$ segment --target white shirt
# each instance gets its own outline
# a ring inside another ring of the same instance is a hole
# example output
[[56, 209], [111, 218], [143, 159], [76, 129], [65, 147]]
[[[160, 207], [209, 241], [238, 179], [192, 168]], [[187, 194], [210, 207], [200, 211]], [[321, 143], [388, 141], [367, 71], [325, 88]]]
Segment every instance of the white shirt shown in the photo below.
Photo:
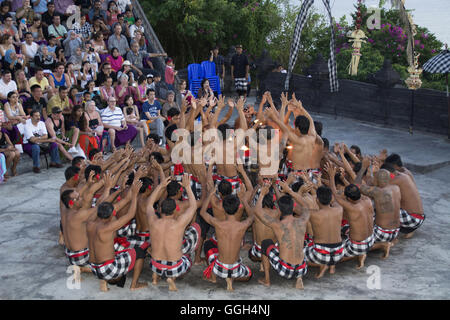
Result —
[[141, 25], [139, 28], [137, 25], [133, 24], [134, 25], [131, 25], [129, 29], [131, 39], [132, 38], [134, 38], [135, 31], [138, 30], [142, 32], [143, 34], [144, 32], [144, 27]]
[[25, 40], [24, 42], [21, 43], [25, 46], [26, 50], [25, 55], [29, 58], [33, 60], [36, 55], [39, 48], [39, 45], [35, 42], [33, 41], [31, 45], [28, 45]]
[[101, 114], [102, 122], [107, 125], [121, 127], [123, 119], [124, 121], [125, 119], [122, 111], [119, 107], [115, 107], [114, 111], [111, 111], [111, 109], [109, 106], [105, 108]]
[[12, 80], [7, 84], [4, 83], [3, 79], [0, 79], [0, 94], [1, 94], [6, 98], [9, 92], [13, 91], [17, 91], [17, 85], [15, 81], [13, 80]]
[[28, 119], [24, 127], [24, 137], [23, 142], [24, 144], [29, 143], [28, 140], [32, 137], [38, 137], [43, 136], [48, 134], [45, 124], [43, 121], [39, 121], [37, 125], [33, 125], [32, 120]]

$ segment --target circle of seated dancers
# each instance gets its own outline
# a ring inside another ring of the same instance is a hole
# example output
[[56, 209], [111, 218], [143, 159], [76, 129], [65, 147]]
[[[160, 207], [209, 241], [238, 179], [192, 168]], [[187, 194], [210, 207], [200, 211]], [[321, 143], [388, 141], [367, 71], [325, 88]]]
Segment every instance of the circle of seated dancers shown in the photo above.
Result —
[[[217, 284], [217, 278], [226, 279], [227, 290], [233, 290], [233, 281], [248, 281], [255, 272], [244, 261], [241, 252], [245, 249], [251, 262], [259, 262], [260, 284], [271, 286], [270, 268], [282, 277], [295, 280], [295, 288], [303, 289], [303, 278], [310, 268], [318, 268], [316, 278], [335, 273], [340, 261], [357, 260], [357, 270], [363, 267], [367, 255], [373, 250], [382, 250], [382, 258], [386, 259], [402, 233], [409, 239], [425, 220], [422, 203], [413, 175], [403, 166], [400, 156], [383, 150], [376, 155], [363, 155], [359, 147], [336, 143], [330, 147], [328, 139], [321, 136], [323, 124], [314, 121], [294, 94], [289, 101], [287, 95], [282, 94], [280, 110], [276, 108], [270, 93], [263, 94], [258, 111], [241, 97], [237, 100], [221, 98], [183, 100], [181, 110], [168, 110], [169, 121], [165, 126], [165, 146], [160, 145], [163, 137], [150, 132], [142, 149], [135, 150], [128, 144], [107, 158], [98, 149], [91, 150], [88, 160], [78, 156], [65, 171], [66, 181], [60, 189], [60, 205], [61, 221], [60, 244], [64, 245], [66, 258], [75, 268], [77, 280], [81, 278], [81, 272], [93, 273], [100, 281], [100, 290], [105, 291], [113, 284], [124, 287], [127, 273], [134, 270], [130, 290], [145, 288], [147, 283], [139, 280], [145, 260], [152, 272], [152, 284], [156, 285], [161, 278], [166, 279], [170, 291], [177, 291], [175, 280], [185, 275], [194, 264], [203, 268], [203, 279]], [[256, 137], [239, 135], [249, 131], [271, 133]], [[228, 123], [234, 110], [239, 114], [232, 127]], [[251, 229], [252, 243], [245, 243], [245, 235]], [[212, 140], [207, 137], [212, 130], [218, 134]], [[182, 148], [183, 157], [176, 157]], [[275, 163], [275, 170], [268, 169]]]

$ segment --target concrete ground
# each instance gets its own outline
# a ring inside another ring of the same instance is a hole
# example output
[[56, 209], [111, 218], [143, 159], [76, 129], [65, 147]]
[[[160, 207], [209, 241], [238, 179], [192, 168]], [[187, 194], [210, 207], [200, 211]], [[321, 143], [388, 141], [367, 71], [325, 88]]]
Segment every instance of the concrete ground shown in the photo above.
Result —
[[[390, 257], [386, 260], [380, 259], [382, 252], [371, 252], [366, 261], [366, 267], [360, 270], [355, 269], [356, 262], [352, 261], [338, 264], [335, 275], [326, 274], [321, 280], [314, 279], [317, 268], [310, 268], [304, 279], [305, 291], [294, 290], [294, 281], [282, 279], [271, 270], [272, 287], [267, 289], [256, 281], [262, 277], [258, 264], [249, 261], [246, 250], [241, 252], [244, 263], [248, 264], [255, 274], [248, 283], [235, 283], [235, 292], [227, 293], [225, 281], [219, 279], [217, 285], [202, 280], [203, 266], [194, 266], [186, 276], [177, 282], [178, 292], [170, 293], [164, 280], [157, 286], [151, 286], [151, 273], [146, 259], [141, 279], [149, 283], [148, 288], [130, 293], [131, 273], [128, 278], [124, 289], [111, 285], [108, 293], [99, 292], [97, 279], [91, 274], [84, 274], [79, 290], [70, 286], [70, 273], [66, 273], [68, 265], [62, 247], [57, 244], [59, 225], [58, 192], [60, 186], [64, 181], [64, 168], [44, 170], [38, 175], [30, 172], [31, 163], [26, 155], [19, 168], [20, 176], [11, 179], [4, 185], [0, 185], [0, 227], [2, 231], [0, 238], [0, 299], [43, 299], [106, 300], [117, 299], [134, 300], [138, 299], [165, 300], [169, 299], [182, 300], [238, 300], [245, 299], [266, 300], [341, 299], [345, 300], [366, 299], [396, 300], [401, 299], [448, 299], [450, 295], [450, 234], [445, 231], [450, 222], [450, 167], [448, 163], [450, 156], [450, 144], [446, 138], [419, 133], [410, 136], [407, 132], [375, 126], [351, 120], [321, 115], [313, 115], [314, 119], [324, 122], [323, 136], [328, 138], [331, 144], [338, 141], [359, 145], [364, 153], [375, 153], [384, 148], [400, 154], [409, 167], [416, 169], [415, 176], [424, 204], [427, 219], [411, 240], [402, 239], [391, 251]], [[247, 241], [251, 240], [251, 234], [246, 234]]]

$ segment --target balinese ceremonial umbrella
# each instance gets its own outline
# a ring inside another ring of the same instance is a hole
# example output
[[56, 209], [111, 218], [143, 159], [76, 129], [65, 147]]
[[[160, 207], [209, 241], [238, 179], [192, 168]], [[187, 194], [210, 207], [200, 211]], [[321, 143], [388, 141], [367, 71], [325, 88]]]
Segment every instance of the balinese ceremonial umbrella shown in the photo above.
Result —
[[448, 137], [450, 140], [450, 101], [448, 81], [448, 75], [450, 71], [450, 50], [448, 50], [447, 44], [445, 50], [440, 53], [429, 60], [423, 65], [423, 70], [427, 72], [435, 74], [438, 73], [442, 74], [446, 74], [446, 89], [448, 105], [448, 110], [449, 114], [448, 121]]

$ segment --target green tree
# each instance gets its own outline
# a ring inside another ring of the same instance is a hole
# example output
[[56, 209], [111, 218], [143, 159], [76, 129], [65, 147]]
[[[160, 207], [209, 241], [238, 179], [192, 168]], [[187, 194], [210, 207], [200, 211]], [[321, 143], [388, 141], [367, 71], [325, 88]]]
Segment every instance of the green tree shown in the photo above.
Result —
[[282, 19], [278, 9], [278, 0], [237, 0], [233, 1], [229, 0], [145, 0], [141, 2], [149, 20], [168, 54], [174, 57], [178, 67], [185, 67], [190, 63], [202, 61], [209, 57], [209, 52], [214, 45], [219, 44], [225, 50], [234, 45], [241, 43], [251, 59], [260, 53], [264, 47], [268, 34], [278, 27]]

